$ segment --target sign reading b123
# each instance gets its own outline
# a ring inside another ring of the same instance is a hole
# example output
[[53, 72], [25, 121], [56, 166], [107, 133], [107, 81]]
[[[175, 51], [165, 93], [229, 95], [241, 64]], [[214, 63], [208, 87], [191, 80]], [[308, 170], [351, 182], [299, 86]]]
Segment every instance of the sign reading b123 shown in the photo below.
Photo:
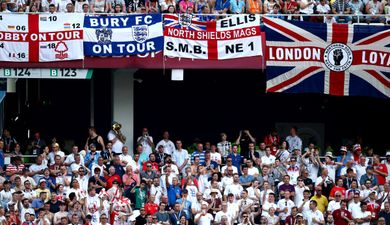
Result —
[[151, 14], [149, 15], [137, 15], [115, 16], [85, 16], [84, 39], [84, 53], [88, 56], [118, 56], [142, 54], [144, 53], [151, 52], [161, 51], [163, 47], [163, 42], [162, 19], [160, 14]]

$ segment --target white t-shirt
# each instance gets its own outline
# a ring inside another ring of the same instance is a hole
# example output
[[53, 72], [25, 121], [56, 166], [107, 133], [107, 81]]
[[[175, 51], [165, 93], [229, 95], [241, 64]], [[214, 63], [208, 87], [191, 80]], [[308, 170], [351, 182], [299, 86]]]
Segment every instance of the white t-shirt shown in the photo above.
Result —
[[[347, 167], [343, 167], [340, 172], [340, 176], [346, 176], [347, 173], [346, 172], [348, 168]], [[352, 167], [351, 169], [352, 169], [355, 174], [357, 172], [355, 168]]]
[[322, 212], [317, 209], [317, 210], [313, 212], [312, 210], [311, 210], [304, 212], [304, 219], [307, 220], [307, 225], [319, 225], [319, 223], [317, 223], [313, 222], [313, 218], [315, 218], [318, 222], [318, 220], [323, 221], [324, 221], [324, 218]]
[[276, 159], [276, 157], [272, 155], [268, 156], [264, 155], [266, 156], [262, 156], [261, 159], [262, 164], [271, 165], [269, 164], [274, 164]]
[[175, 146], [173, 142], [169, 140], [168, 141], [162, 140], [161, 141], [157, 143], [156, 148], [157, 150], [160, 145], [164, 146], [164, 153], [171, 155], [172, 155], [175, 150], [176, 150]]
[[[372, 214], [371, 213], [371, 212], [366, 210], [365, 212], [362, 212], [362, 210], [353, 210], [352, 213], [352, 218], [356, 219], [359, 218], [364, 218]], [[370, 222], [365, 222], [360, 224], [358, 225], [370, 225]]]
[[65, 157], [65, 153], [62, 151], [60, 150], [55, 153], [56, 152], [50, 152], [48, 155], [49, 159], [49, 163], [50, 165], [54, 165], [55, 161], [55, 156], [58, 155], [62, 158]]
[[363, 166], [359, 164], [356, 165], [352, 168], [356, 171], [356, 175], [357, 179], [359, 185], [360, 184], [360, 180], [362, 176], [362, 175], [366, 174], [366, 166]]
[[114, 131], [112, 130], [110, 130], [107, 136], [108, 140], [112, 142], [115, 138], [116, 140], [114, 144], [113, 142], [112, 151], [117, 154], [121, 154], [122, 152], [122, 148], [124, 144], [125, 143], [123, 143], [118, 139], [117, 138], [117, 137]]
[[[308, 14], [313, 14], [314, 10], [314, 4], [310, 4], [312, 5], [308, 5], [306, 8], [302, 9], [301, 7], [300, 11], [301, 13]], [[314, 0], [308, 1], [310, 0], [302, 0], [301, 2], [305, 5], [306, 5], [310, 2]]]
[[330, 6], [327, 4], [321, 5], [323, 4], [319, 4], [318, 6], [317, 4], [317, 8], [316, 10], [320, 13], [326, 13], [330, 12]]
[[255, 176], [259, 175], [259, 172], [258, 168], [254, 167], [250, 168], [248, 166], [248, 175]]
[[149, 139], [153, 144], [153, 140], [152, 136], [146, 136], [148, 137], [141, 136], [139, 138], [138, 136], [137, 143], [143, 144], [142, 145], [143, 149], [143, 153], [147, 154], [148, 155], [153, 152], [153, 150], [151, 146], [150, 146], [148, 141], [146, 140]]
[[[66, 158], [64, 162], [64, 163], [69, 164], [73, 163], [74, 161], [75, 163], [75, 158], [73, 153], [71, 154], [69, 154]], [[81, 154], [80, 156], [80, 160], [81, 164], [84, 164], [84, 158]]]
[[275, 210], [279, 207], [274, 203], [269, 203], [267, 200], [264, 204], [263, 202], [262, 209], [263, 209], [262, 212], [262, 216], [268, 216], [269, 214], [268, 212], [270, 208], [274, 208]]
[[340, 202], [337, 202], [333, 200], [329, 202], [327, 209], [327, 211], [331, 211], [329, 212], [334, 213], [332, 212], [340, 208]]
[[234, 184], [234, 183], [229, 185], [225, 187], [224, 195], [226, 196], [231, 193], [236, 197], [236, 196], [240, 196], [241, 192], [242, 192], [243, 188], [238, 182], [238, 184]]
[[[224, 174], [226, 169], [227, 169], [228, 166], [226, 165], [221, 168], [221, 173]], [[232, 165], [233, 166], [231, 166], [233, 170], [233, 174], [236, 173], [238, 173], [238, 171], [237, 167], [236, 167]]]
[[325, 167], [328, 171], [328, 175], [335, 183], [337, 165], [325, 165]]
[[300, 187], [298, 186], [299, 185], [295, 186], [295, 191], [294, 202], [296, 206], [300, 206], [302, 204], [303, 200], [303, 194], [304, 190], [308, 190], [310, 189], [306, 186]]
[[210, 153], [210, 156], [211, 160], [212, 160], [218, 163], [219, 162], [222, 160], [221, 154], [218, 152], [214, 152], [216, 153]]
[[282, 200], [279, 200], [277, 204], [277, 208], [280, 210], [284, 210], [286, 208], [288, 209], [286, 214], [284, 211], [279, 213], [279, 217], [283, 220], [285, 220], [287, 216], [291, 214], [291, 210], [295, 205], [293, 201], [284, 199], [280, 199]]
[[229, 217], [229, 212], [226, 212], [226, 213], [222, 211], [220, 211], [216, 213], [214, 222], [219, 223], [221, 222], [221, 218], [224, 216], [226, 216], [228, 219], [229, 224], [231, 224], [231, 220], [234, 219]]
[[213, 220], [214, 220], [213, 216], [209, 213], [205, 213], [207, 214], [203, 216], [200, 215], [202, 214], [198, 214], [195, 216], [195, 220], [197, 220], [200, 216], [200, 218], [197, 224], [200, 225], [210, 225]]
[[178, 166], [182, 166], [185, 161], [185, 160], [190, 158], [188, 154], [188, 151], [184, 149], [180, 150], [182, 151], [175, 150], [173, 153], [172, 157], [172, 161], [176, 163]]
[[360, 205], [360, 201], [356, 203], [353, 201], [352, 202], [348, 204], [348, 210], [352, 215], [352, 212], [361, 211]]

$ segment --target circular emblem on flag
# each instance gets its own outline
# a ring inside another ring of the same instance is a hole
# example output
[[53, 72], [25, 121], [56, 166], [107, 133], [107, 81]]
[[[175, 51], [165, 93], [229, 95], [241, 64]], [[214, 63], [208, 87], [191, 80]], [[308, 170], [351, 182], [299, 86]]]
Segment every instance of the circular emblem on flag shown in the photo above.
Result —
[[324, 62], [325, 64], [330, 70], [339, 72], [347, 70], [352, 64], [353, 58], [353, 53], [351, 49], [346, 45], [341, 43], [333, 43], [326, 48], [324, 54]]

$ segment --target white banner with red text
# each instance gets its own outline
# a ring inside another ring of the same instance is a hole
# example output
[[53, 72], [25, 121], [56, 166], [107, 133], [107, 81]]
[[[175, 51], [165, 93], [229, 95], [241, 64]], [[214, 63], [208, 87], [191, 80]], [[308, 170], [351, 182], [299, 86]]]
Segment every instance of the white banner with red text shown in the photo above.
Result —
[[5, 13], [0, 15], [0, 61], [23, 62], [43, 62], [73, 60], [79, 60], [84, 58], [83, 47], [83, 32], [84, 14], [75, 13], [69, 14], [62, 13], [50, 14], [9, 14]]
[[189, 14], [183, 14], [179, 15], [164, 15], [164, 56], [199, 59], [218, 60], [240, 58], [244, 57], [261, 56], [263, 51], [260, 28], [260, 15], [234, 15], [217, 21], [213, 20], [206, 22], [201, 21]]

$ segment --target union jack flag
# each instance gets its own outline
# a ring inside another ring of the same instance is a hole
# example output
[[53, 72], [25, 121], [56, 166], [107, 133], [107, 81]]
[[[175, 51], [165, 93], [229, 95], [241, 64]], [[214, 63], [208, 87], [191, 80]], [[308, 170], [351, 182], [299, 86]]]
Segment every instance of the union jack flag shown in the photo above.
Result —
[[194, 15], [185, 13], [182, 14], [177, 14], [179, 15], [173, 14], [168, 14], [164, 15], [164, 27], [183, 28], [190, 30], [202, 31], [207, 29], [208, 22], [203, 22], [197, 21], [197, 19]]
[[390, 97], [390, 26], [312, 23], [306, 22], [293, 22], [270, 18], [263, 18], [266, 31], [267, 57], [267, 92], [303, 93], [301, 92], [320, 93], [339, 96], [359, 96]]

